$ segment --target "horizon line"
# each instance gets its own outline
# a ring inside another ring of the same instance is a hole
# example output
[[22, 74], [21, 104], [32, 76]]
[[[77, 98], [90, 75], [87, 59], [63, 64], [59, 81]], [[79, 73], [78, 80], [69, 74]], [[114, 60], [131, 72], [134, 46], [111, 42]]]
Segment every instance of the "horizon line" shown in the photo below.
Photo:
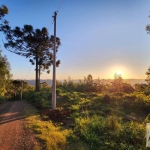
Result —
[[[144, 80], [146, 79], [138, 78], [128, 78], [124, 79], [123, 77], [123, 80]], [[99, 80], [114, 80], [114, 78], [106, 78], [108, 79], [103, 78]], [[36, 80], [34, 79], [13, 79], [16, 80]], [[83, 79], [70, 79], [73, 80], [85, 80]], [[39, 79], [42, 80], [53, 80], [51, 79]], [[67, 79], [55, 79], [58, 80], [69, 80]], [[96, 80], [98, 79], [94, 79], [92, 80]]]

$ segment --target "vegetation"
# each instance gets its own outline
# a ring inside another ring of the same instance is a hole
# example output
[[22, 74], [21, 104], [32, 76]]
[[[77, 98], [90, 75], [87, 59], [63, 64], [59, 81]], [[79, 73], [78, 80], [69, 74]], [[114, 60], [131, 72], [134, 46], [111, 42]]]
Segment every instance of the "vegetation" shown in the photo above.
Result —
[[[42, 70], [47, 70], [47, 73], [51, 72], [49, 68], [53, 62], [53, 55], [51, 51], [52, 50], [54, 49], [54, 36], [49, 36], [48, 30], [44, 27], [41, 29], [34, 29], [32, 25], [24, 25], [24, 27], [22, 28], [18, 27], [18, 26], [13, 29], [10, 27], [8, 22], [6, 20], [5, 23], [0, 24], [0, 31], [2, 31], [5, 35], [6, 39], [6, 43], [4, 43], [5, 48], [9, 51], [14, 53], [18, 55], [25, 56], [23, 57], [29, 58], [30, 63], [33, 65], [35, 64], [36, 77], [36, 81], [35, 88], [36, 86], [36, 91], [39, 91], [40, 78], [40, 74]], [[0, 20], [6, 13], [7, 15], [8, 10], [7, 7], [3, 6], [0, 9]], [[58, 52], [58, 47], [61, 45], [60, 40], [57, 36], [56, 41], [56, 48]], [[59, 59], [56, 63], [56, 67], [57, 66], [60, 64], [60, 60]]]
[[[36, 92], [32, 89], [29, 90], [25, 89], [24, 90], [23, 98], [32, 104], [37, 107], [40, 112], [40, 116], [33, 117], [30, 121], [30, 127], [33, 128], [38, 137], [42, 142], [46, 149], [69, 149], [97, 150], [114, 149], [123, 150], [130, 149], [134, 150], [141, 149], [143, 150], [146, 149], [145, 144], [145, 129], [146, 123], [150, 122], [150, 96], [144, 91], [148, 89], [148, 84], [143, 91], [139, 91], [130, 85], [133, 89], [126, 89], [126, 92], [122, 92], [125, 90], [122, 87], [124, 84], [122, 79], [119, 91], [114, 91], [114, 84], [109, 85], [99, 84], [102, 87], [98, 89], [97, 81], [93, 80], [90, 74], [84, 81], [74, 82], [70, 78], [61, 83], [62, 82], [57, 81], [57, 110], [50, 110], [51, 104], [51, 87], [42, 87], [40, 92]], [[58, 141], [57, 141], [55, 146], [49, 143], [55, 143], [56, 136]], [[55, 133], [50, 129], [53, 129], [57, 132]], [[63, 143], [57, 144], [59, 140]], [[116, 78], [112, 81], [115, 82]]]
[[[8, 25], [5, 25], [1, 27], [1, 29], [4, 33], [6, 36], [7, 43], [4, 44], [5, 48], [11, 52], [12, 52], [19, 55], [24, 56], [27, 58], [29, 58], [29, 60], [33, 66], [35, 63], [36, 69], [36, 91], [39, 91], [40, 75], [42, 69], [45, 70], [45, 69], [48, 70], [47, 72], [49, 73], [49, 67], [53, 62], [53, 55], [50, 49], [53, 49], [54, 42], [54, 38], [52, 35], [51, 38], [48, 34], [48, 30], [46, 28], [38, 29], [32, 29], [34, 28], [30, 25], [24, 25], [24, 27], [23, 28], [17, 27], [14, 29], [10, 29], [12, 28]], [[60, 40], [61, 39], [57, 38], [57, 49], [60, 44]], [[57, 67], [60, 63], [60, 60], [59, 60], [55, 63], [57, 63]]]
[[[8, 61], [6, 56], [2, 56], [2, 52], [0, 49], [0, 102], [1, 104], [4, 100], [5, 101], [4, 95], [6, 92], [6, 90], [8, 86], [9, 80], [11, 76], [10, 71], [10, 65]], [[1, 5], [3, 6], [0, 6], [0, 27], [6, 23], [7, 21], [2, 18], [7, 14], [8, 14], [8, 9], [5, 5]], [[0, 30], [1, 32], [1, 28]]]
[[[8, 9], [5, 5], [1, 5], [3, 6], [0, 6], [0, 22], [1, 20], [0, 26], [1, 26], [7, 23], [7, 21], [2, 18], [7, 14], [8, 14]], [[1, 30], [0, 29], [0, 31], [1, 31]]]
[[6, 56], [2, 56], [1, 52], [3, 51], [0, 51], [0, 103], [4, 101], [5, 100], [4, 96], [7, 92], [7, 91], [9, 88], [10, 80], [11, 76], [10, 71], [10, 65], [8, 61]]
[[[150, 122], [150, 83], [149, 85], [150, 67], [146, 73], [148, 84], [136, 84], [132, 87], [129, 83], [125, 83], [120, 75], [115, 74], [114, 79], [111, 84], [103, 84], [100, 79], [94, 80], [91, 74], [84, 78], [84, 80], [79, 80], [78, 82], [74, 82], [70, 77], [62, 82], [57, 81], [57, 109], [53, 110], [50, 110], [52, 90], [47, 83], [40, 85], [39, 82], [41, 68], [49, 70], [49, 67], [53, 61], [50, 49], [53, 49], [53, 36], [49, 36], [46, 28], [39, 29], [35, 29], [30, 25], [26, 25], [22, 28], [17, 27], [12, 30], [7, 21], [2, 21], [3, 16], [9, 12], [6, 6], [0, 6], [0, 19], [2, 22], [0, 25], [0, 31], [5, 32], [7, 43], [5, 43], [5, 47], [12, 52], [25, 57], [29, 58], [31, 63], [36, 65], [36, 91], [34, 91], [34, 87], [30, 86], [26, 82], [18, 80], [11, 80], [10, 67], [6, 57], [3, 57], [0, 52], [0, 103], [6, 99], [9, 100], [19, 100], [23, 83], [23, 99], [34, 105], [38, 109], [39, 113], [34, 113], [30, 112], [30, 109], [24, 109], [28, 124], [26, 127], [33, 129], [38, 139], [41, 141], [43, 149], [52, 150], [50, 149], [57, 150], [61, 149], [72, 150], [105, 150], [109, 149], [122, 150], [146, 150], [145, 143], [145, 127], [146, 123]], [[60, 44], [60, 39], [57, 37], [57, 49]], [[150, 27], [148, 25], [146, 29], [149, 34]], [[39, 92], [39, 86], [41, 86], [41, 90]], [[60, 60], [56, 63], [59, 64]]]

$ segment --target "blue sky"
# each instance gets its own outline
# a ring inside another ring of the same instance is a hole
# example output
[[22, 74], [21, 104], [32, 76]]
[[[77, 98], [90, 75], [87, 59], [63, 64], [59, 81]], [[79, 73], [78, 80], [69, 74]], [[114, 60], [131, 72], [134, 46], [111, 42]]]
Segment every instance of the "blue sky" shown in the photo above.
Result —
[[[119, 70], [122, 72], [122, 77], [125, 78], [145, 79], [146, 77], [145, 73], [150, 65], [150, 35], [147, 34], [145, 30], [145, 26], [150, 23], [150, 18], [147, 17], [150, 15], [150, 0], [125, 0], [127, 1], [119, 0], [63, 0], [57, 16], [57, 35], [61, 40], [62, 45], [60, 47], [57, 54], [57, 58], [61, 60], [61, 64], [57, 70], [57, 79], [66, 79], [70, 76], [73, 79], [82, 79], [89, 74], [92, 74], [93, 78], [108, 79], [114, 77], [114, 73]], [[18, 26], [22, 28], [24, 24], [30, 24], [35, 28], [40, 28], [45, 27], [49, 30], [49, 34], [53, 36], [53, 20], [52, 18], [54, 11], [58, 10], [61, 0], [18, 0], [1, 0], [1, 5], [4, 4], [9, 8], [9, 14], [5, 17], [10, 23], [12, 27]], [[11, 65], [13, 77], [15, 79], [35, 79], [35, 66], [32, 66], [27, 59], [7, 51], [3, 46], [2, 40], [1, 40], [0, 44], [4, 54], [6, 55]], [[52, 70], [50, 74], [42, 73], [41, 79], [52, 79]], [[5, 39], [4, 35], [0, 32], [0, 39], [6, 40]]]

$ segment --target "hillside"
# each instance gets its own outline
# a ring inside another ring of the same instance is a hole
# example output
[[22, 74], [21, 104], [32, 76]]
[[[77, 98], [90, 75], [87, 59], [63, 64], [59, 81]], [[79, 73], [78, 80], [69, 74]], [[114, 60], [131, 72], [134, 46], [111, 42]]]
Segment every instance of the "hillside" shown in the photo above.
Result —
[[[136, 84], [137, 83], [141, 84], [139, 83], [145, 83], [146, 85], [146, 83], [145, 79], [124, 79], [124, 82], [128, 83], [132, 85]], [[112, 79], [101, 79], [101, 82], [105, 84], [109, 84], [114, 80]], [[52, 83], [52, 80], [48, 79], [43, 80], [43, 78], [40, 83], [47, 82], [51, 87]], [[35, 80], [25, 80], [27, 83], [33, 86], [35, 85]], [[78, 80], [74, 80], [74, 82], [78, 82]], [[59, 80], [62, 81], [63, 83], [63, 80]]]

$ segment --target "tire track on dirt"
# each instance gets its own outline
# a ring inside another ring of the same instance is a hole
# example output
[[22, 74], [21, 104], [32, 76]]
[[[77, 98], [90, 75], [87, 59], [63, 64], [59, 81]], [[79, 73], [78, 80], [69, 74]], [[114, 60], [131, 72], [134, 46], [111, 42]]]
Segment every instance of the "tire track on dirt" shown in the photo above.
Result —
[[25, 107], [28, 107], [28, 104], [23, 101], [16, 101], [12, 102], [9, 102], [2, 105], [2, 107], [0, 104], [0, 150], [33, 150], [38, 144], [32, 132], [24, 128], [25, 121], [21, 116], [23, 115], [23, 111]]

